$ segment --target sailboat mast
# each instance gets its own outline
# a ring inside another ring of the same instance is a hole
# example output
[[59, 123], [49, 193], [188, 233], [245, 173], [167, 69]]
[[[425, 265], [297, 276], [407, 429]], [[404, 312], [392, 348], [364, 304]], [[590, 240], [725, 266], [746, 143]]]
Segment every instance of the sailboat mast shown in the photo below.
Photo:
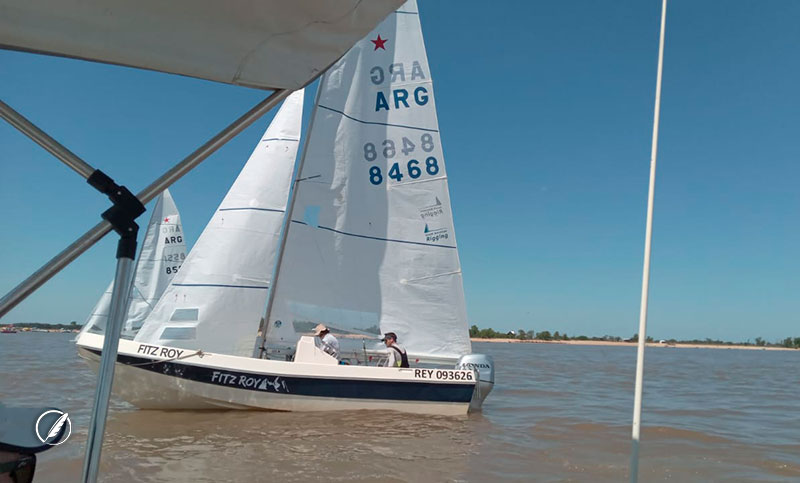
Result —
[[294, 209], [298, 185], [304, 164], [306, 158], [308, 143], [316, 117], [317, 109], [323, 84], [327, 76], [326, 72], [320, 79], [318, 85], [308, 130], [304, 140], [302, 153], [291, 182], [291, 188], [289, 194], [288, 207], [285, 214], [281, 231], [280, 242], [276, 256], [276, 261], [270, 284], [264, 317], [259, 328], [258, 342], [254, 351], [254, 357], [259, 358], [264, 357], [266, 338], [271, 314], [286, 245]]
[[638, 468], [642, 401], [644, 354], [645, 347], [651, 252], [652, 228], [657, 153], [660, 113], [660, 106], [663, 64], [663, 57], [667, 0], [662, 0], [662, 10], [660, 30], [659, 49], [652, 142], [646, 228], [640, 313], [640, 319], [638, 337], [637, 359], [632, 430], [632, 447], [630, 469], [630, 481], [634, 483], [638, 482]]

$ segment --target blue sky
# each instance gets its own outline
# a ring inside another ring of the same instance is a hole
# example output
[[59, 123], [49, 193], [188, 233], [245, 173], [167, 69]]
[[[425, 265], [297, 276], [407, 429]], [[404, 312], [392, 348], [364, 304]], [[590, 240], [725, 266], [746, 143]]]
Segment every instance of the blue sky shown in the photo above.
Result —
[[[629, 336], [637, 332], [660, 7], [658, 0], [478, 3], [420, 0], [421, 19], [431, 65], [471, 324], [498, 329], [556, 330], [570, 334]], [[648, 332], [656, 338], [775, 339], [800, 335], [800, 264], [799, 260], [800, 100], [796, 89], [800, 71], [800, 3], [788, 1], [671, 1], [668, 13]], [[136, 192], [265, 96], [259, 91], [157, 73], [0, 50], [0, 97], [78, 154]], [[0, 122], [0, 248], [0, 292], [4, 293], [96, 223], [108, 203], [79, 177], [6, 124]], [[113, 275], [115, 240], [109, 236], [4, 318], [2, 323], [83, 321]], [[245, 132], [172, 188], [190, 245], [195, 241], [269, 122], [271, 114]]]

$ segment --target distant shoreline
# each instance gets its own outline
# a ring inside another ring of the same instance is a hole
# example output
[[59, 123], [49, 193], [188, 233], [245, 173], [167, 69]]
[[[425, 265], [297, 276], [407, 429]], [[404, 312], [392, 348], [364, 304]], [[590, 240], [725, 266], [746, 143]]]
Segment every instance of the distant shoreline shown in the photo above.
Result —
[[[591, 346], [610, 346], [633, 347], [637, 346], [637, 342], [594, 341], [592, 340], [553, 340], [549, 341], [541, 340], [525, 340], [506, 338], [471, 338], [471, 342], [512, 343], [555, 344]], [[770, 347], [750, 345], [730, 345], [708, 344], [684, 344], [680, 343], [670, 344], [653, 342], [655, 343], [646, 343], [646, 347], [673, 348], [693, 348], [728, 349], [757, 350], [786, 351], [794, 351], [799, 350], [794, 348], [778, 347]]]

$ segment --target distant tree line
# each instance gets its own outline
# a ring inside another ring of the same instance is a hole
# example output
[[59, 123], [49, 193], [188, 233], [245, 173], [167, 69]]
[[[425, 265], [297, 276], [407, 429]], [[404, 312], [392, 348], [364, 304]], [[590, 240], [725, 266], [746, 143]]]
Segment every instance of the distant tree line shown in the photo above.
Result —
[[[538, 332], [531, 330], [520, 329], [504, 332], [488, 328], [482, 329], [475, 325], [471, 325], [469, 332], [471, 338], [502, 339], [537, 340], [549, 341], [572, 340], [606, 341], [613, 342], [638, 342], [639, 337], [637, 333], [630, 337], [624, 339], [618, 336], [605, 335], [600, 337], [580, 335], [576, 336], [569, 336], [565, 333], [553, 332], [546, 330]], [[754, 342], [749, 341], [743, 342], [734, 342], [708, 338], [687, 340], [667, 339], [660, 339], [659, 342], [670, 344], [719, 345], [734, 345], [795, 348], [800, 349], [800, 337], [788, 337], [775, 343], [770, 343], [758, 336]], [[657, 341], [652, 337], [648, 336], [646, 342], [652, 343]]]
[[36, 323], [28, 323], [8, 324], [13, 326], [16, 328], [26, 328], [39, 329], [58, 330], [63, 329], [68, 330], [72, 330], [82, 328], [76, 321], [72, 321], [68, 324], [64, 324]]
[[583, 336], [571, 338], [566, 333], [561, 334], [557, 331], [551, 334], [549, 331], [536, 332], [532, 330], [519, 329], [516, 331], [498, 332], [491, 328], [483, 329], [479, 328], [474, 324], [469, 330], [470, 337], [479, 338], [501, 338], [505, 339], [507, 338], [525, 340], [571, 340], [575, 339], [586, 340], [622, 340], [618, 337], [614, 338], [608, 335], [609, 339], [597, 338], [598, 337], [590, 338]]

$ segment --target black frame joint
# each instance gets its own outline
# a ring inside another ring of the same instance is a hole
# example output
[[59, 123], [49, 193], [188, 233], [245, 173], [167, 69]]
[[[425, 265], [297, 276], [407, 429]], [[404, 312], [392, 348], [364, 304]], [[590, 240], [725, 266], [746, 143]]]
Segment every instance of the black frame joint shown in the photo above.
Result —
[[136, 218], [145, 212], [145, 207], [138, 198], [129, 191], [126, 187], [118, 185], [107, 175], [100, 170], [96, 170], [86, 179], [88, 183], [102, 193], [108, 196], [113, 205], [101, 215], [103, 219], [109, 222], [113, 228], [120, 236], [117, 252], [117, 258], [126, 258], [135, 259], [137, 238], [139, 226], [135, 222]]

